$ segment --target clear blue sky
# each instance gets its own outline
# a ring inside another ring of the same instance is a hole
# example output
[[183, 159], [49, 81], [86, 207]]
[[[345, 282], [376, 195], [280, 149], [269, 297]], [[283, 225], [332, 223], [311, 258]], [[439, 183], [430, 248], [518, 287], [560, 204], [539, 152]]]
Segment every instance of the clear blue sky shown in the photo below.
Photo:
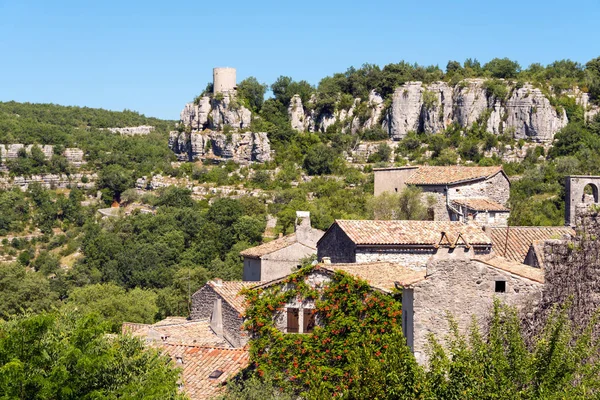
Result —
[[381, 65], [402, 60], [444, 67], [449, 59], [477, 58], [483, 63], [494, 57], [511, 57], [525, 67], [533, 62], [549, 63], [558, 59], [569, 58], [583, 63], [600, 55], [600, 0], [558, 1], [551, 0], [459, 1], [402, 1], [398, 0], [344, 1], [335, 0], [275, 1], [186, 1], [0, 0], [0, 101], [12, 100], [98, 107], [116, 110], [130, 109], [161, 118], [178, 119], [180, 110], [211, 81], [213, 66], [237, 67], [239, 81], [251, 75], [270, 85], [279, 75], [287, 75], [316, 84], [323, 77], [367, 62]]

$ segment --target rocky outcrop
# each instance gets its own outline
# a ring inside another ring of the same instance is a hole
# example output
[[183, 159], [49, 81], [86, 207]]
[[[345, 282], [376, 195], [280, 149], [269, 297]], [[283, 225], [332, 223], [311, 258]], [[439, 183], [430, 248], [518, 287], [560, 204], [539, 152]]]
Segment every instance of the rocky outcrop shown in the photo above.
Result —
[[[517, 87], [512, 83], [506, 82], [508, 98], [496, 98], [491, 90], [488, 94], [485, 79], [466, 79], [453, 86], [445, 82], [436, 82], [429, 84], [418, 82], [408, 82], [397, 88], [393, 94], [391, 105], [382, 119], [385, 103], [379, 95], [372, 91], [365, 105], [357, 98], [349, 110], [337, 110], [332, 114], [320, 115], [314, 127], [315, 130], [323, 131], [338, 122], [342, 131], [355, 133], [361, 130], [368, 129], [380, 124], [393, 140], [401, 140], [411, 131], [434, 133], [441, 132], [453, 123], [465, 128], [470, 127], [476, 122], [483, 124], [489, 132], [496, 134], [510, 133], [517, 139], [527, 139], [537, 142], [550, 142], [556, 132], [565, 126], [568, 122], [566, 114], [561, 108], [555, 109], [542, 91], [529, 84]], [[301, 122], [314, 117], [313, 113], [302, 108], [302, 102], [295, 96], [288, 110], [293, 128], [299, 131], [308, 131], [311, 125]], [[574, 93], [573, 95], [586, 110], [586, 119], [599, 111], [591, 107], [586, 93]]]
[[212, 129], [216, 130], [221, 129], [226, 125], [236, 129], [242, 129], [249, 128], [251, 123], [251, 112], [239, 103], [234, 93], [224, 93], [212, 98], [208, 96], [200, 97], [197, 103], [190, 103], [186, 104], [180, 115], [180, 121], [185, 127], [190, 127], [192, 131], [201, 131], [205, 129]]
[[299, 95], [294, 95], [291, 99], [290, 103], [288, 107], [288, 115], [290, 119], [292, 129], [293, 129], [299, 132], [303, 132], [307, 130], [307, 118], [306, 118], [303, 106], [302, 101]]
[[153, 131], [154, 131], [155, 127], [153, 126], [142, 125], [142, 126], [133, 127], [111, 128], [107, 128], [107, 130], [113, 133], [118, 133], [122, 135], [134, 136], [137, 135], [147, 135]]
[[211, 159], [232, 160], [239, 163], [258, 162], [268, 162], [271, 158], [271, 153], [270, 144], [266, 132], [256, 133], [249, 132], [241, 133], [235, 133], [227, 135], [223, 133], [212, 131], [207, 133], [201, 132], [194, 132], [188, 133], [175, 131], [170, 133], [169, 142], [169, 146], [176, 154], [179, 160], [184, 161], [191, 161], [199, 159]]
[[35, 145], [13, 144], [8, 144], [4, 145], [0, 144], [0, 158], [1, 162], [18, 158], [19, 150], [24, 149], [27, 155], [31, 155], [31, 151], [34, 146], [39, 148], [42, 152], [46, 159], [51, 159], [53, 155], [54, 146], [50, 145]]
[[33, 183], [38, 183], [42, 185], [42, 187], [49, 189], [62, 188], [72, 188], [91, 189], [95, 187], [95, 182], [97, 179], [97, 174], [61, 174], [46, 174], [27, 176], [19, 176], [12, 178], [4, 177], [0, 177], [0, 189], [6, 189], [16, 187], [20, 188], [22, 190], [27, 190], [28, 186]]
[[560, 116], [540, 89], [538, 89], [528, 84], [514, 91], [506, 103], [505, 111], [508, 116], [506, 122], [507, 128], [514, 129], [515, 137], [519, 139], [531, 139], [538, 142], [547, 142], [552, 141], [554, 134], [568, 124], [566, 113], [563, 108]]
[[421, 112], [423, 105], [423, 100], [422, 96], [424, 91], [421, 82], [408, 82], [394, 92], [393, 96], [391, 109], [389, 110], [390, 122], [390, 126], [389, 130], [390, 136], [393, 140], [398, 140], [403, 138], [410, 131], [416, 131], [419, 129]]

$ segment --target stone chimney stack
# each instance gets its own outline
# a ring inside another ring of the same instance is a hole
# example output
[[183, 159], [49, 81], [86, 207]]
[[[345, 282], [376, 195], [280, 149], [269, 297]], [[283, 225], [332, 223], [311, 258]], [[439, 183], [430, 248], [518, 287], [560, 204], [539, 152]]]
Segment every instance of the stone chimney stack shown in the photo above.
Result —
[[310, 212], [306, 211], [296, 211], [295, 229], [297, 241], [303, 244], [309, 244], [310, 242], [311, 225], [310, 218]]

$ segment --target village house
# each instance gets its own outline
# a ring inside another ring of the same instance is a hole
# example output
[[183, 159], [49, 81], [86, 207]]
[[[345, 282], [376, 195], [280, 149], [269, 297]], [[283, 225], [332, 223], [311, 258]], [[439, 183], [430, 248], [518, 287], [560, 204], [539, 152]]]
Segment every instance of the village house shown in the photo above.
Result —
[[466, 222], [472, 219], [482, 225], [499, 226], [506, 226], [511, 211], [506, 207], [510, 192], [510, 183], [501, 166], [487, 167], [452, 166], [409, 166], [405, 167], [385, 168], [374, 169], [374, 193], [376, 197], [384, 192], [399, 193], [408, 186], [417, 187], [423, 191], [423, 200], [430, 198], [434, 199], [433, 205], [430, 211], [434, 220], [445, 221], [459, 221]]
[[170, 317], [153, 325], [132, 323], [123, 323], [122, 332], [142, 339], [151, 347], [157, 348], [170, 357], [174, 364], [182, 369], [180, 388], [193, 400], [207, 400], [219, 395], [224, 389], [225, 383], [240, 372], [244, 368], [248, 366], [250, 356], [246, 348], [233, 348], [229, 342], [212, 331], [210, 320], [206, 319], [190, 321], [182, 317]]
[[243, 276], [243, 281], [267, 281], [279, 278], [288, 275], [299, 267], [302, 259], [310, 256], [316, 254], [317, 242], [325, 232], [311, 227], [309, 212], [298, 211], [296, 219], [295, 229], [294, 233], [274, 240], [255, 247], [244, 250], [240, 254], [243, 258], [244, 265]]
[[388, 261], [398, 263], [413, 269], [424, 269], [427, 262], [450, 237], [457, 239], [462, 243], [472, 246], [475, 254], [481, 255], [490, 253], [492, 249], [492, 241], [479, 226], [456, 221], [417, 221], [401, 220], [385, 221], [363, 220], [336, 220], [322, 237], [317, 244], [317, 259], [329, 258], [332, 263], [364, 263], [382, 261]]

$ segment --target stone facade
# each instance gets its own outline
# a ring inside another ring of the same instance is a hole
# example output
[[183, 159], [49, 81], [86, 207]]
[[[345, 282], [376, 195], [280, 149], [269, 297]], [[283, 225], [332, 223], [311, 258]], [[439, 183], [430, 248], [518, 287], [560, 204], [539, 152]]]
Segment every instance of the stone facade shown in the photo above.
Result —
[[[575, 216], [577, 207], [582, 204], [590, 203], [599, 204], [600, 176], [566, 176], [566, 183], [565, 225], [575, 226]], [[585, 190], [586, 186], [590, 187], [592, 194], [586, 195]]]
[[302, 259], [315, 254], [317, 243], [325, 232], [311, 227], [310, 220], [310, 214], [307, 212], [298, 211], [295, 229], [295, 233], [263, 244], [256, 247], [244, 250], [240, 254], [244, 260], [244, 266], [243, 279], [246, 281], [268, 281], [280, 278], [290, 274], [300, 266]]
[[[432, 200], [433, 219], [441, 221], [460, 220], [466, 223], [467, 219], [458, 208], [451, 205], [452, 200], [464, 198], [485, 197], [502, 205], [507, 205], [510, 194], [510, 181], [502, 171], [490, 177], [477, 179], [454, 183], [434, 185], [426, 184], [410, 184], [419, 187], [422, 191], [422, 204], [428, 204], [430, 199]], [[376, 197], [385, 192], [400, 193], [409, 185], [405, 184], [419, 167], [404, 167], [400, 168], [375, 169], [375, 178], [374, 193]], [[493, 225], [501, 225], [507, 221], [509, 213], [493, 213]], [[492, 217], [488, 215], [480, 215], [476, 221], [489, 223]]]
[[[480, 324], [485, 322], [490, 314], [495, 298], [520, 309], [526, 306], [540, 304], [543, 283], [508, 272], [472, 258], [472, 254], [462, 248], [457, 248], [454, 255], [440, 254], [432, 259], [427, 265], [427, 278], [403, 290], [403, 327], [408, 344], [413, 351], [418, 362], [427, 363], [426, 352], [429, 334], [433, 334], [439, 342], [444, 343], [444, 337], [449, 333], [448, 312], [452, 315], [459, 327], [461, 333], [467, 333], [474, 315]], [[504, 290], [499, 290], [500, 285], [495, 282], [504, 282]]]

